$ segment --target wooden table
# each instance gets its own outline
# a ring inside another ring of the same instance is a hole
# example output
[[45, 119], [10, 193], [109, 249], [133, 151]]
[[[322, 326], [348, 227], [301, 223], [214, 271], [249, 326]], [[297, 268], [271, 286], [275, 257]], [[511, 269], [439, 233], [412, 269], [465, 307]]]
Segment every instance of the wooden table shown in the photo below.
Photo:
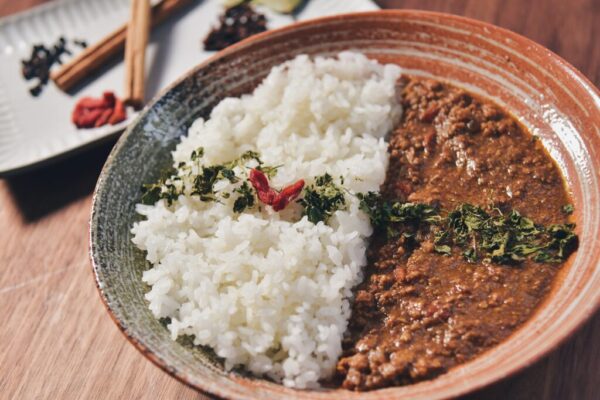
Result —
[[[50, 167], [0, 182], [0, 386], [0, 399], [108, 399], [153, 398], [202, 399], [206, 397], [171, 378], [148, 361], [129, 344], [110, 319], [97, 294], [87, 256], [87, 232], [92, 190], [99, 172], [112, 144], [108, 144]], [[419, 8], [455, 13], [491, 22], [522, 34], [553, 50], [573, 64], [596, 84], [600, 84], [600, 9], [598, 0], [468, 0], [380, 0], [383, 7]], [[476, 393], [470, 398], [518, 399], [600, 399], [600, 313], [598, 313], [569, 340], [551, 354], [519, 374]], [[0, 0], [0, 16], [22, 10], [46, 0]]]

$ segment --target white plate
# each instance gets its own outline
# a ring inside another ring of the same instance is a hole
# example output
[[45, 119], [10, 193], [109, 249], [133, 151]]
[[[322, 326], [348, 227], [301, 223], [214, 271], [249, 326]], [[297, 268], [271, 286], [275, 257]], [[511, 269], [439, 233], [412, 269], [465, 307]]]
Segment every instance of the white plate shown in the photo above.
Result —
[[[120, 132], [134, 116], [130, 109], [129, 119], [118, 125], [78, 131], [71, 123], [70, 114], [77, 99], [82, 96], [100, 97], [104, 90], [113, 90], [119, 97], [123, 84], [123, 63], [119, 60], [92, 81], [71, 94], [62, 93], [51, 81], [37, 98], [32, 97], [28, 90], [33, 84], [24, 80], [21, 75], [21, 60], [29, 57], [32, 45], [36, 43], [51, 45], [62, 35], [67, 39], [84, 39], [91, 45], [127, 21], [129, 10], [129, 0], [59, 0], [16, 15], [10, 16], [0, 20], [0, 175], [16, 173], [58, 158], [97, 143]], [[184, 14], [168, 21], [152, 32], [147, 54], [147, 71], [146, 98], [151, 98], [172, 81], [212, 54], [203, 50], [202, 41], [223, 11], [219, 0], [204, 0], [193, 6]], [[300, 20], [346, 12], [374, 10], [378, 7], [370, 0], [310, 0], [295, 17]], [[267, 16], [270, 29], [293, 23], [292, 16], [277, 14], [261, 8]], [[78, 51], [77, 46], [69, 45], [70, 50]]]

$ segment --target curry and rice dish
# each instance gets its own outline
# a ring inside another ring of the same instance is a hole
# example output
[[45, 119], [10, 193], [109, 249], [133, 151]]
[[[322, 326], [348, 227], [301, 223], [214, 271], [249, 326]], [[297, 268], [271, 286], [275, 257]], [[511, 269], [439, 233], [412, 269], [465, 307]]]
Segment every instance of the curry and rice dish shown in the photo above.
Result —
[[191, 334], [195, 344], [210, 347], [228, 370], [237, 367], [294, 388], [340, 387], [360, 391], [407, 384], [433, 378], [475, 357], [505, 339], [530, 317], [549, 291], [557, 271], [578, 245], [570, 215], [573, 210], [561, 173], [540, 142], [497, 105], [444, 82], [404, 75], [396, 65], [382, 65], [357, 53], [345, 52], [334, 58], [300, 56], [275, 68], [251, 94], [224, 100], [214, 108], [209, 119], [196, 121], [173, 153], [173, 168], [156, 182], [146, 185], [137, 211], [143, 218], [132, 227], [134, 243], [145, 252], [150, 266], [143, 274], [150, 310], [165, 323], [173, 339]]

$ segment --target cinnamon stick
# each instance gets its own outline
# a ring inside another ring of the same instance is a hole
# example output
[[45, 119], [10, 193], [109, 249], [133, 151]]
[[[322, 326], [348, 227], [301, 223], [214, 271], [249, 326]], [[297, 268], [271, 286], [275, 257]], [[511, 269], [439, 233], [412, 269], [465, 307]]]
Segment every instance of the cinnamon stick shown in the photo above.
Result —
[[[67, 91], [83, 79], [91, 75], [104, 65], [111, 59], [122, 53], [124, 49], [127, 33], [127, 24], [125, 24], [105, 37], [97, 43], [87, 48], [78, 55], [55, 71], [51, 74], [51, 78], [61, 90]], [[151, 26], [153, 27], [161, 23], [184, 6], [193, 2], [193, 0], [163, 0], [152, 7], [151, 18]]]
[[145, 64], [145, 54], [148, 41], [150, 17], [150, 7], [149, 0], [131, 0], [131, 12], [127, 30], [127, 35], [125, 47], [125, 77], [124, 98], [126, 103], [138, 108], [143, 104], [144, 96]]

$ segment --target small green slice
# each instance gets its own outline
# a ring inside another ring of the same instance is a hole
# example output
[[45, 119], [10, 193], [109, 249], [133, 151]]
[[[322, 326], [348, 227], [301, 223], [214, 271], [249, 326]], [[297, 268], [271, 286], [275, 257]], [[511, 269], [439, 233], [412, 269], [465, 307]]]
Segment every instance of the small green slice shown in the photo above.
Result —
[[[298, 7], [302, 0], [252, 0], [252, 4], [263, 5], [271, 9], [276, 12], [283, 13], [291, 13]], [[222, 0], [222, 4], [227, 8], [233, 7], [243, 3], [247, 0]]]
[[252, 2], [255, 4], [259, 4], [264, 5], [268, 7], [274, 11], [282, 13], [290, 13], [294, 11], [294, 9], [298, 7], [302, 0], [253, 0]]

